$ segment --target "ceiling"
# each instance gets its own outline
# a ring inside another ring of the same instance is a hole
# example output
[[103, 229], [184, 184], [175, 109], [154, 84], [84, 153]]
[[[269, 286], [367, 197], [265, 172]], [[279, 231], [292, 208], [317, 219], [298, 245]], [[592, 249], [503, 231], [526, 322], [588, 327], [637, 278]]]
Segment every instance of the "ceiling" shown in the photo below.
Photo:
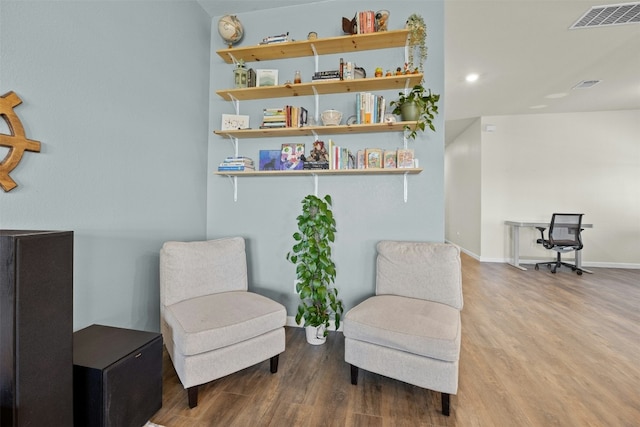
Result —
[[[479, 117], [486, 116], [640, 109], [640, 23], [570, 30], [569, 28], [593, 6], [622, 3], [609, 0], [445, 0], [445, 141], [450, 142]], [[211, 17], [229, 13], [240, 13], [269, 8], [317, 2], [319, 0], [272, 0], [268, 2], [245, 0], [197, 0]], [[573, 88], [584, 80], [601, 80], [590, 88]], [[479, 79], [473, 84], [465, 82], [465, 76], [470, 72], [478, 73]]]

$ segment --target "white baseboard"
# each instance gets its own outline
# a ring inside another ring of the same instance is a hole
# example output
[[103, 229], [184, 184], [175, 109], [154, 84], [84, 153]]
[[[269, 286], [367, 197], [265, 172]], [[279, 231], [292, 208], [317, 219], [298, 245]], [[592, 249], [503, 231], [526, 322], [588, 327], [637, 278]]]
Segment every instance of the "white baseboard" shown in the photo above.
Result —
[[[601, 268], [609, 268], [632, 269], [640, 269], [640, 263], [626, 263], [604, 262], [584, 262], [583, 260], [582, 266], [586, 268], [592, 267]], [[480, 256], [452, 242], [445, 240], [445, 242], [453, 244], [459, 247], [460, 251], [481, 262], [496, 263], [510, 263], [512, 259], [502, 258], [492, 258]], [[527, 265], [532, 265], [538, 262], [548, 262], [553, 260], [551, 259], [541, 259], [537, 260], [533, 259], [524, 259], [520, 258], [520, 264]], [[572, 263], [576, 261], [570, 257], [562, 260]]]

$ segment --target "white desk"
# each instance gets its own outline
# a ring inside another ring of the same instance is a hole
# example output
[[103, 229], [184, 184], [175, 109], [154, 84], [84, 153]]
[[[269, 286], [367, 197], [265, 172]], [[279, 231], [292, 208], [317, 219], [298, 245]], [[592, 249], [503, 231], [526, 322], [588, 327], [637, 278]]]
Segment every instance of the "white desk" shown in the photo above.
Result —
[[[505, 221], [506, 225], [510, 226], [511, 230], [511, 254], [513, 261], [511, 265], [522, 270], [528, 270], [519, 264], [519, 236], [520, 228], [525, 227], [543, 227], [547, 228], [550, 226], [550, 222]], [[575, 262], [577, 267], [580, 268], [587, 273], [591, 273], [593, 272], [583, 269], [582, 269], [581, 250], [575, 251]], [[593, 224], [587, 224], [583, 223], [580, 228], [593, 228]]]

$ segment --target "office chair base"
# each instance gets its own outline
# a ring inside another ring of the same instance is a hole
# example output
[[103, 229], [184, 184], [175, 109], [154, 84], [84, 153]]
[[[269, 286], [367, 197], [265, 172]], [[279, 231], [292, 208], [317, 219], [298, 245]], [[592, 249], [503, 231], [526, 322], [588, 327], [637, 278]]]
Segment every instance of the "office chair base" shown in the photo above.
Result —
[[550, 262], [536, 263], [534, 268], [535, 270], [539, 270], [539, 266], [542, 265], [546, 265], [548, 269], [550, 269], [553, 274], [555, 274], [557, 269], [563, 265], [570, 268], [578, 274], [576, 275], [581, 275], [583, 274], [583, 270], [575, 265], [563, 262], [562, 262], [552, 261], [554, 262]]

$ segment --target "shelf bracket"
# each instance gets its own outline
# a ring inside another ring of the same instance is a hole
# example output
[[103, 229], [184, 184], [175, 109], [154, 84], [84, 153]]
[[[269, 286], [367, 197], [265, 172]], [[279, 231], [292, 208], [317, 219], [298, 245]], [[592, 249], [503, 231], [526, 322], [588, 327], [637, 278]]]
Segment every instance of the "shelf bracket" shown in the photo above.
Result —
[[230, 135], [227, 135], [229, 138], [233, 146], [234, 150], [234, 156], [237, 157], [238, 157], [239, 144], [238, 139]]
[[408, 93], [410, 89], [410, 78], [407, 78], [405, 83], [405, 87], [404, 89], [405, 95], [408, 94]]
[[314, 92], [315, 104], [315, 122], [317, 126], [319, 123], [319, 96], [317, 90], [315, 86], [312, 86], [313, 92]]
[[228, 52], [228, 56], [229, 56], [234, 65], [237, 65], [238, 61], [235, 58], [231, 52]]
[[234, 202], [237, 202], [237, 176], [235, 176], [225, 175], [230, 179], [233, 190], [233, 198]]
[[314, 180], [314, 194], [317, 198], [318, 196], [318, 188], [319, 178], [318, 174], [313, 174]]
[[319, 70], [319, 56], [316, 49], [315, 45], [312, 42], [310, 46], [312, 50], [314, 55], [315, 67], [315, 72], [318, 72]]
[[234, 107], [235, 113], [236, 115], [240, 115], [239, 114], [240, 101], [231, 94], [227, 95], [230, 97]]
[[311, 130], [312, 134], [314, 138], [314, 142], [317, 141], [318, 141], [318, 134], [314, 131], [316, 130]]
[[406, 171], [403, 175], [404, 183], [404, 203], [407, 203], [408, 197], [408, 174]]

